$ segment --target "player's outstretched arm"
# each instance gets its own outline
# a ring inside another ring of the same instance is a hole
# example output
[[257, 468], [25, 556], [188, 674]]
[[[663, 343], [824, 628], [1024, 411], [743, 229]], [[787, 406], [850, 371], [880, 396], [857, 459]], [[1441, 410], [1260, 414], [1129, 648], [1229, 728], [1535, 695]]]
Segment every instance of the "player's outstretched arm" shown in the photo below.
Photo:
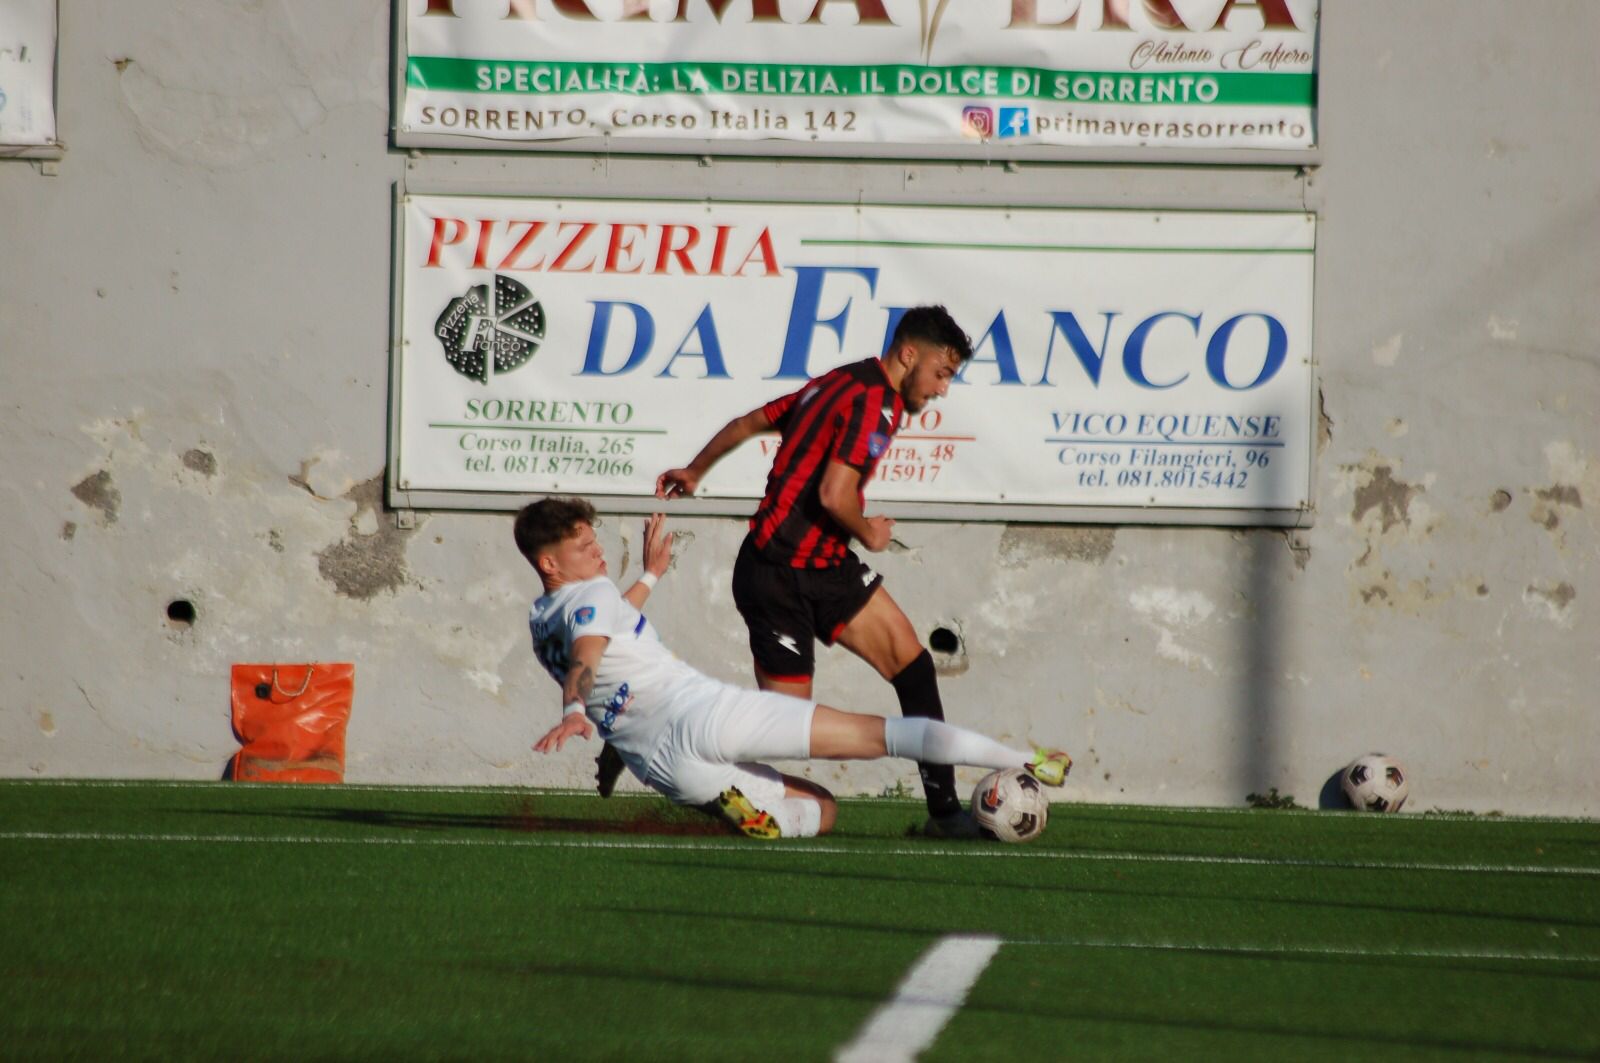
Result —
[[643, 566], [645, 575], [633, 583], [623, 596], [635, 609], [642, 609], [653, 588], [654, 584], [670, 568], [674, 538], [674, 534], [665, 530], [665, 515], [657, 512], [649, 517], [644, 525]]
[[772, 426], [763, 408], [758, 408], [732, 420], [719, 430], [686, 467], [670, 469], [658, 476], [655, 495], [663, 499], [692, 496], [702, 479], [723, 456], [756, 434], [770, 430]]

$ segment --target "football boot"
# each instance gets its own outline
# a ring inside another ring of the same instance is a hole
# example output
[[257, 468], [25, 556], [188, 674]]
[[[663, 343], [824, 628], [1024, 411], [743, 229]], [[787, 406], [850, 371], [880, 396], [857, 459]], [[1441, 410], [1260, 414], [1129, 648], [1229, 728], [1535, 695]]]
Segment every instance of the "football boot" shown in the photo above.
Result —
[[1043, 785], [1061, 788], [1071, 767], [1072, 760], [1066, 752], [1058, 750], [1049, 750], [1042, 747], [1035, 747], [1034, 755], [1025, 766], [1025, 770]]
[[781, 837], [780, 827], [769, 813], [759, 809], [736, 787], [730, 787], [717, 798], [716, 807], [721, 816], [735, 829], [746, 836], [763, 840], [772, 840]]

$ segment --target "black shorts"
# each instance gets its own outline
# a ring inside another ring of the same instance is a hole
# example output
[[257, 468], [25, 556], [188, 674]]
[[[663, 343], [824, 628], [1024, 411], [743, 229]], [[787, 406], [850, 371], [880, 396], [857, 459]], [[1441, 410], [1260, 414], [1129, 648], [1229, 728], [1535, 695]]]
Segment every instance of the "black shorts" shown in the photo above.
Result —
[[821, 569], [797, 568], [765, 559], [748, 535], [742, 545], [733, 571], [732, 590], [735, 603], [747, 626], [752, 655], [759, 669], [774, 680], [808, 681], [814, 673], [814, 639], [831, 646], [840, 632], [865, 606], [883, 579], [851, 551], [839, 566]]

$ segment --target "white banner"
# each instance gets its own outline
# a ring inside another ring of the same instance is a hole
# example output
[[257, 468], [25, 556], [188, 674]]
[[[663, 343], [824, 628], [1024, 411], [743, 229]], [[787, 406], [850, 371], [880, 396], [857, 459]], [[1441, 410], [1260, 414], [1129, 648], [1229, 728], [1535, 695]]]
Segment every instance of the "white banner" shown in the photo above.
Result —
[[[840, 364], [881, 354], [904, 308], [943, 302], [974, 341], [975, 355], [945, 399], [908, 420], [879, 464], [868, 498], [911, 502], [1298, 510], [1308, 503], [1311, 438], [1312, 215], [474, 198], [410, 195], [403, 202], [396, 486], [402, 491], [569, 493], [647, 497], [660, 471], [686, 463], [721, 424]], [[730, 454], [704, 481], [699, 497], [732, 500], [724, 512], [744, 514], [761, 494], [776, 438], [767, 435]]]
[[56, 144], [55, 85], [57, 0], [0, 0], [0, 148], [48, 146]]
[[1028, 146], [1307, 149], [1315, 145], [1316, 65], [1319, 0], [407, 0], [398, 140], [403, 145], [466, 137], [479, 147], [512, 147], [577, 138], [698, 141], [748, 152], [753, 141], [800, 141], [847, 152], [969, 144], [975, 157]]

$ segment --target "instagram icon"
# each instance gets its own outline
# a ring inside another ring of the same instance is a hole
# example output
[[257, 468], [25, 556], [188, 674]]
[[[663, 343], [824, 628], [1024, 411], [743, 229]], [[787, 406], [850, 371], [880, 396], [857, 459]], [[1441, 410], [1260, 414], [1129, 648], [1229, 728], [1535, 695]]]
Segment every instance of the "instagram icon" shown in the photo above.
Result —
[[992, 108], [978, 105], [967, 105], [962, 110], [962, 131], [965, 136], [982, 139], [992, 138], [995, 131], [995, 116]]

